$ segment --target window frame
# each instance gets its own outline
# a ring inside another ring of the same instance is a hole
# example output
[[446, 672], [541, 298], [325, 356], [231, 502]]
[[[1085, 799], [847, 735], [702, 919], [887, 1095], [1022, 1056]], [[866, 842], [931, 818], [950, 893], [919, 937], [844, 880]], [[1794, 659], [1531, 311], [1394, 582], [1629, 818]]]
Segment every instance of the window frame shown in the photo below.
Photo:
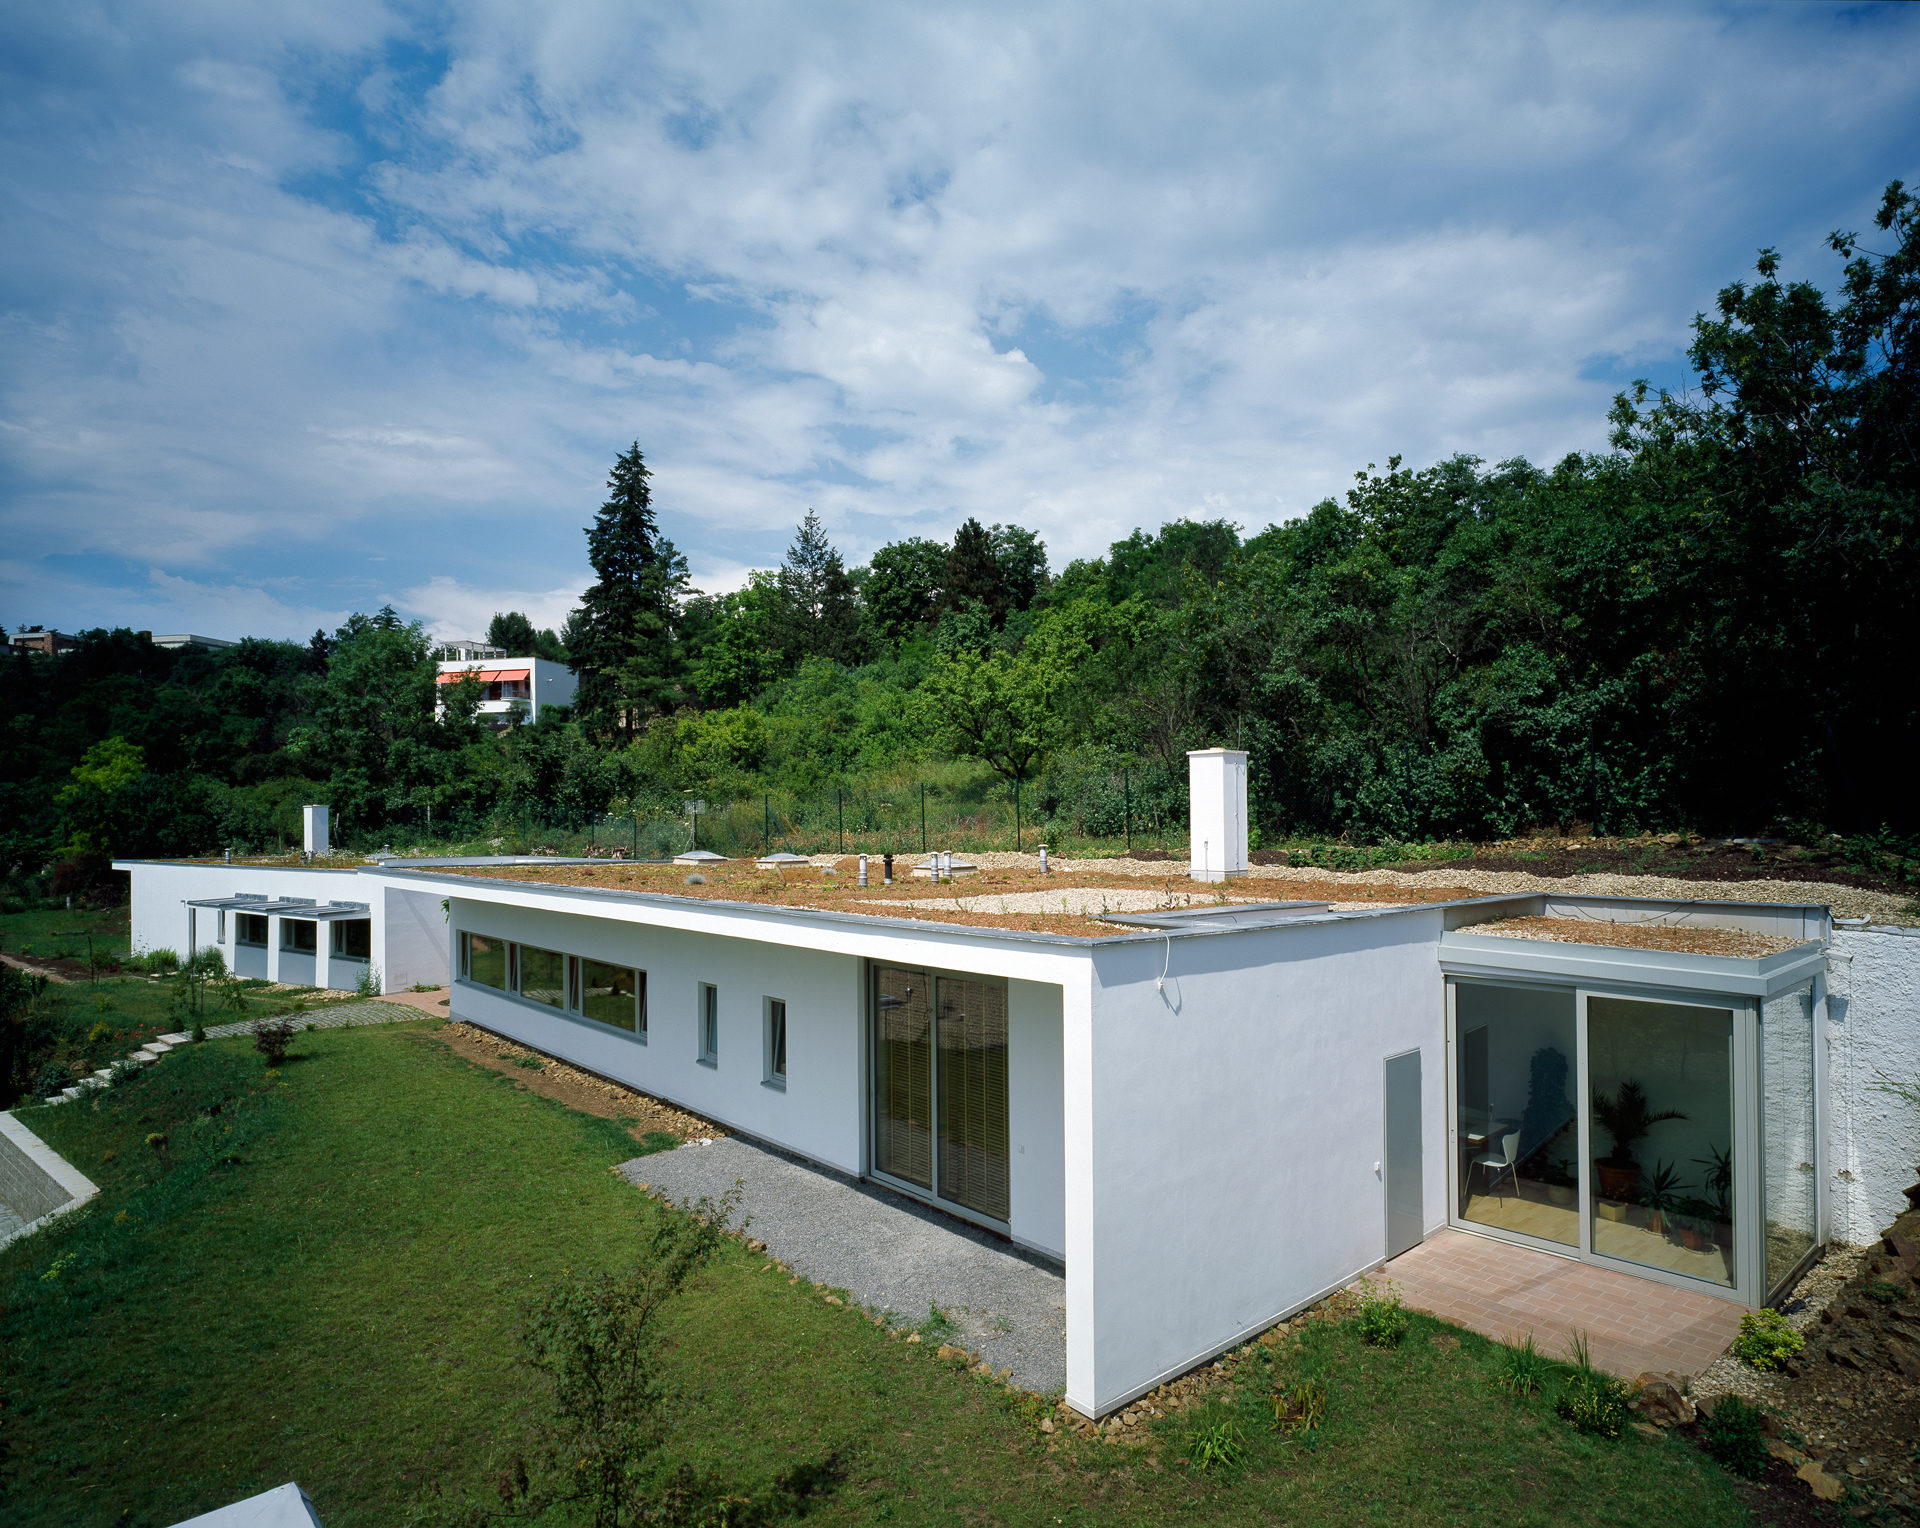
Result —
[[[318, 920], [284, 916], [280, 920], [280, 936], [279, 947], [282, 952], [318, 957]], [[303, 946], [294, 941], [295, 932], [302, 927], [310, 930], [312, 942]]]
[[[542, 1013], [558, 1015], [593, 1027], [598, 1032], [613, 1033], [646, 1045], [648, 1039], [647, 968], [530, 945], [463, 928], [458, 933], [459, 980], [523, 1003]], [[635, 1028], [627, 1028], [590, 1015], [585, 1010], [585, 968], [589, 963], [628, 973], [634, 980]], [[531, 949], [561, 959], [561, 1002], [554, 1003], [526, 995], [522, 988], [524, 976], [522, 949]], [[472, 973], [472, 940], [482, 939], [503, 949], [504, 986], [476, 980]]]
[[697, 1064], [718, 1069], [718, 989], [715, 983], [701, 982], [696, 984]]
[[788, 1086], [790, 1036], [788, 1006], [785, 998], [763, 996], [763, 1085], [784, 1093]]
[[[235, 920], [235, 945], [264, 949], [268, 945], [270, 933], [267, 914], [237, 912]], [[250, 922], [259, 929], [259, 938], [250, 937], [247, 932]]]
[[[331, 957], [351, 961], [371, 961], [371, 919], [342, 919], [330, 920], [331, 935], [330, 942]], [[344, 948], [346, 932], [349, 925], [362, 925], [366, 928], [367, 954], [351, 954]]]

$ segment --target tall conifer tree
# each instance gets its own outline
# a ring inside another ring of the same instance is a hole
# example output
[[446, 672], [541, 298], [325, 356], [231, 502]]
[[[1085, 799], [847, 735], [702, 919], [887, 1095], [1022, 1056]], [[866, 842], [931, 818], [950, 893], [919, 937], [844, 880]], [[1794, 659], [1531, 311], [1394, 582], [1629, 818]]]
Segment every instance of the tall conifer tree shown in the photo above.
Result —
[[669, 709], [678, 696], [678, 657], [673, 640], [677, 600], [687, 581], [685, 561], [661, 534], [651, 503], [650, 475], [637, 442], [618, 457], [608, 480], [609, 496], [586, 531], [589, 559], [597, 575], [568, 624], [566, 640], [570, 665], [579, 678], [576, 709], [582, 723], [590, 730], [630, 739], [648, 715]]

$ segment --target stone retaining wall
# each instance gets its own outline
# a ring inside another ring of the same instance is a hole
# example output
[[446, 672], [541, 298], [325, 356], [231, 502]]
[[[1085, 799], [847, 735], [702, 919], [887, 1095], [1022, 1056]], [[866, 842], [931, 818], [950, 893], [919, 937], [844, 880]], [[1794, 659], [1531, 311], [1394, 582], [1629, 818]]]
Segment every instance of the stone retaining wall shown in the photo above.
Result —
[[0, 1245], [29, 1233], [45, 1218], [74, 1208], [96, 1195], [97, 1187], [48, 1146], [12, 1113], [0, 1113], [0, 1201], [23, 1226], [0, 1241]]

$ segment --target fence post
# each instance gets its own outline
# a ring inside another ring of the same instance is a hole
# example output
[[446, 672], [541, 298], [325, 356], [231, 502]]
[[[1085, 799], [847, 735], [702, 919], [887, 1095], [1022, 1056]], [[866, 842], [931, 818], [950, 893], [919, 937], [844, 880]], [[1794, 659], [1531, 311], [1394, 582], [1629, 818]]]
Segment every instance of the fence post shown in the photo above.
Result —
[[1014, 796], [1016, 831], [1016, 852], [1022, 852], [1021, 823], [1020, 780], [1017, 774], [1014, 781]]
[[763, 855], [770, 852], [770, 825], [771, 821], [770, 806], [770, 793], [763, 795], [764, 816], [763, 821]]
[[836, 786], [839, 852], [843, 856], [845, 852], [844, 837], [844, 791], [843, 787]]
[[630, 818], [632, 835], [630, 860], [637, 861], [637, 813]]
[[1130, 770], [1123, 766], [1123, 791], [1126, 855], [1131, 858], [1131, 821], [1130, 798]]
[[928, 847], [926, 817], [926, 787], [924, 781], [920, 788], [920, 796], [922, 835], [922, 851], [926, 853]]

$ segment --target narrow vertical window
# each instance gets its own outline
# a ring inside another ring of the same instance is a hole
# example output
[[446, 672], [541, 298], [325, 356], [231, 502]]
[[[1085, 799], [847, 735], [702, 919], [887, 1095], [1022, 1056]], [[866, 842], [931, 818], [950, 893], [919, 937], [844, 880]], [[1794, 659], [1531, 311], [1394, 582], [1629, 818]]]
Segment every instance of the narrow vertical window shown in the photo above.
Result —
[[699, 991], [698, 1026], [699, 1030], [699, 1061], [711, 1065], [717, 1065], [717, 988], [711, 984], [700, 984]]
[[787, 1014], [784, 999], [768, 998], [766, 1005], [766, 1071], [765, 1080], [769, 1085], [785, 1088], [787, 1074]]

